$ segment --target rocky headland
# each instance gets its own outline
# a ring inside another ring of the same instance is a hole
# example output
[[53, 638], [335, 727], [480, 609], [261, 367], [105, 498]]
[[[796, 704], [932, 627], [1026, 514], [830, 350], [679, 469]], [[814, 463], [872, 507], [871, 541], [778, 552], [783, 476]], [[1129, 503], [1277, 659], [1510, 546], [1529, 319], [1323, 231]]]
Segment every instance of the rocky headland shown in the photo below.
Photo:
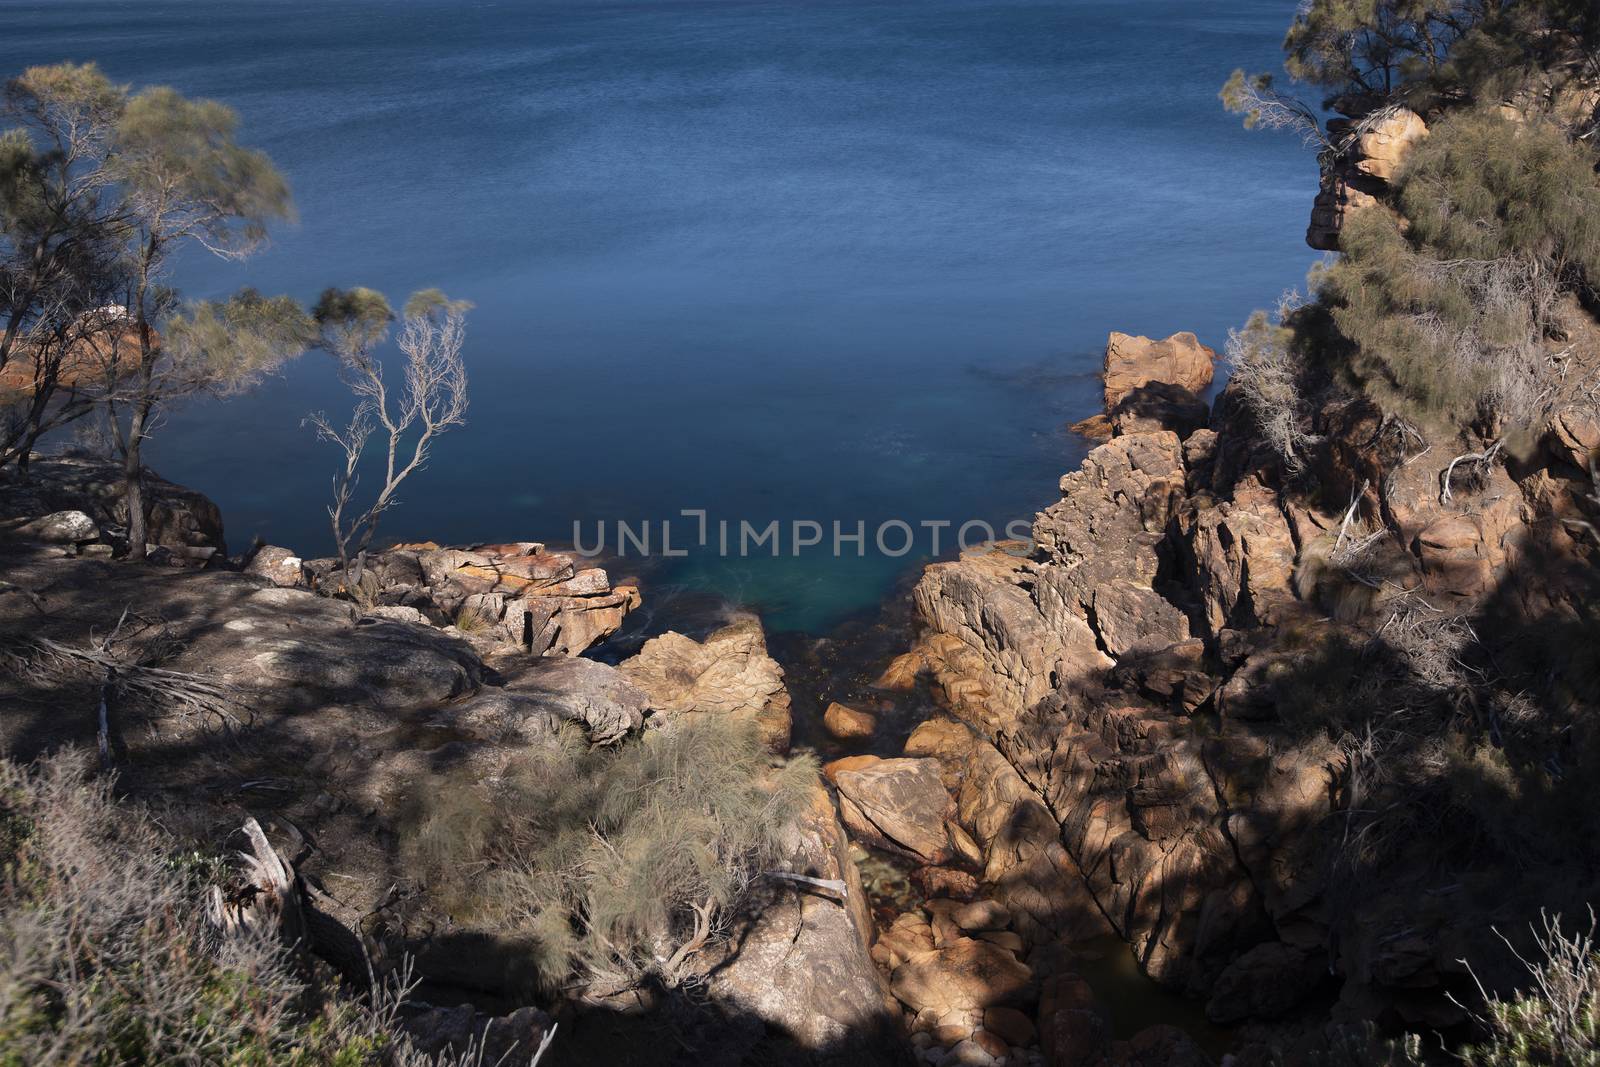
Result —
[[[403, 846], [408, 815], [423, 799], [496, 779], [515, 758], [575, 726], [597, 747], [688, 717], [749, 719], [773, 753], [789, 750], [789, 695], [757, 619], [739, 615], [701, 642], [669, 630], [614, 667], [580, 654], [617, 630], [641, 594], [572, 556], [529, 543], [443, 548], [431, 544], [398, 546], [368, 558], [360, 599], [319, 596], [313, 587], [342, 580], [335, 566], [268, 545], [229, 560], [217, 511], [203, 496], [151, 477], [156, 548], [144, 566], [111, 559], [124, 523], [116, 511], [116, 471], [92, 461], [39, 458], [27, 484], [5, 487], [0, 631], [7, 668], [0, 676], [0, 746], [24, 760], [69, 746], [102, 751], [123, 792], [155, 809], [184, 839], [221, 846], [257, 818], [296, 877], [315, 951], [362, 978], [360, 960], [412, 961], [424, 993], [409, 1022], [423, 1049], [458, 1048], [488, 1032], [492, 1049], [533, 1049], [552, 1016], [536, 1008], [526, 944], [496, 928], [461, 921], [433, 895]], [[776, 868], [822, 884], [774, 879], [757, 889], [717, 953], [700, 963], [699, 999], [672, 1007], [647, 988], [586, 1001], [537, 996], [566, 1026], [554, 1062], [621, 1056], [632, 1062], [679, 1062], [683, 1048], [636, 1022], [642, 1015], [675, 1033], [716, 1032], [714, 1062], [732, 1064], [797, 1048], [840, 1062], [892, 1061], [895, 1046], [886, 988], [867, 953], [872, 937], [865, 896], [832, 802], [818, 781], [809, 813], [791, 827]]]

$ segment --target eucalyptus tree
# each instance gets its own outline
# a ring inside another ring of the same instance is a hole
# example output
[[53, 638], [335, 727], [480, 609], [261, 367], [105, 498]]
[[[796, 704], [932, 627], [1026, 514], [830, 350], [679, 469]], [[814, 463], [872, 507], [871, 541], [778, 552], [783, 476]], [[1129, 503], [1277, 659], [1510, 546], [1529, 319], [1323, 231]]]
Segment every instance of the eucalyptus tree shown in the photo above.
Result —
[[261, 248], [271, 224], [294, 216], [287, 183], [265, 154], [237, 142], [238, 116], [218, 101], [188, 99], [170, 87], [152, 87], [137, 92], [112, 83], [93, 64], [32, 67], [6, 86], [5, 111], [18, 125], [0, 135], [0, 307], [7, 320], [0, 341], [0, 371], [26, 349], [34, 382], [16, 374], [25, 401], [19, 429], [0, 456], [22, 457], [43, 430], [83, 413], [91, 403], [103, 410], [122, 469], [131, 557], [144, 555], [148, 528], [143, 469], [143, 446], [173, 401], [198, 393], [236, 393], [303, 351], [313, 338], [310, 319], [290, 302], [245, 291], [224, 302], [187, 307], [173, 283], [174, 266], [185, 253], [198, 252], [236, 261]]
[[[284, 303], [249, 294], [218, 308], [197, 309], [189, 319], [179, 318], [179, 295], [168, 284], [176, 255], [193, 247], [225, 259], [242, 259], [263, 245], [269, 223], [293, 218], [288, 184], [265, 154], [237, 143], [237, 115], [217, 101], [187, 99], [169, 87], [153, 87], [130, 97], [119, 115], [105, 168], [118, 202], [127, 309], [133, 328], [136, 351], [110, 402], [111, 427], [122, 462], [129, 517], [130, 554], [136, 558], [144, 553], [147, 516], [143, 490], [142, 448], [165, 404], [176, 397], [204, 391], [229, 392], [245, 387], [305, 349], [310, 336]], [[173, 317], [183, 344], [166, 344], [157, 331], [157, 324]]]
[[82, 358], [92, 336], [110, 327], [114, 318], [103, 311], [118, 298], [119, 281], [115, 207], [105, 196], [104, 163], [126, 92], [112, 85], [92, 66], [64, 65], [32, 68], [7, 82], [0, 94], [0, 116], [16, 124], [0, 133], [0, 388], [5, 408], [0, 430], [0, 465], [14, 460], [24, 465], [32, 445], [43, 432], [84, 415], [94, 407], [92, 393], [82, 388], [86, 376]]

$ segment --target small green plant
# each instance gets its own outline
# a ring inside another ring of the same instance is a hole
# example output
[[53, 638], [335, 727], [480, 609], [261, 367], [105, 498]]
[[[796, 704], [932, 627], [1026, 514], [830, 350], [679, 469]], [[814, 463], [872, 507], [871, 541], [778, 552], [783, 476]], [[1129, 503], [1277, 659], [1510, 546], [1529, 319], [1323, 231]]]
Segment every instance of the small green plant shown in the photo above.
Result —
[[490, 628], [491, 624], [479, 611], [467, 604], [463, 604], [456, 612], [453, 622], [457, 630], [464, 634], [474, 634], [484, 632]]

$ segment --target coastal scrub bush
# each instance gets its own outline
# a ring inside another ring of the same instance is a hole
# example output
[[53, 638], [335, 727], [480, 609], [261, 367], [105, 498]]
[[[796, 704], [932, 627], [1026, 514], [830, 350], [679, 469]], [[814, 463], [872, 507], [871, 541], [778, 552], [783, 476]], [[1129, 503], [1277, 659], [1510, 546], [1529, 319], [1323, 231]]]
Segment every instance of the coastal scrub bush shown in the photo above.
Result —
[[142, 811], [114, 801], [108, 783], [86, 777], [87, 762], [70, 753], [29, 768], [0, 759], [0, 1066], [43, 1067], [59, 1064], [225, 1064], [243, 1067], [334, 1065], [338, 1067], [420, 1067], [440, 1062], [420, 1054], [396, 1027], [400, 998], [393, 989], [364, 1000], [319, 993], [284, 946], [264, 935], [222, 932], [207, 921], [202, 897], [219, 863], [181, 847]]
[[1489, 111], [1448, 116], [1415, 151], [1398, 177], [1397, 214], [1371, 210], [1350, 217], [1340, 237], [1344, 256], [1317, 275], [1318, 296], [1331, 307], [1336, 328], [1350, 341], [1345, 369], [1358, 385], [1387, 407], [1422, 420], [1458, 425], [1480, 420], [1513, 430], [1532, 427], [1542, 419], [1556, 395], [1554, 378], [1559, 372], [1544, 342], [1560, 332], [1560, 298], [1600, 278], [1600, 185], [1594, 176], [1594, 154], [1547, 123], [1516, 123]]
[[552, 985], [577, 977], [601, 987], [625, 986], [648, 975], [676, 983], [697, 951], [716, 940], [754, 878], [781, 852], [783, 837], [809, 805], [817, 774], [814, 760], [799, 757], [775, 766], [752, 721], [734, 716], [695, 714], [614, 747], [591, 747], [570, 728], [527, 752], [493, 782], [436, 792], [416, 815], [410, 846], [419, 865], [466, 917], [536, 941], [540, 976]]

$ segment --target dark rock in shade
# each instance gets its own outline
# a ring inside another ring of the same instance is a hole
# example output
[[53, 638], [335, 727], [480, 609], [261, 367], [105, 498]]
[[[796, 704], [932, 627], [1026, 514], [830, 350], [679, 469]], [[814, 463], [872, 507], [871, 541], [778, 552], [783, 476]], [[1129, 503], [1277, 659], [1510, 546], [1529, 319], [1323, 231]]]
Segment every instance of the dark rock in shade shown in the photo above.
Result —
[[432, 1056], [447, 1054], [463, 1057], [470, 1051], [480, 1056], [482, 1063], [524, 1063], [530, 1060], [553, 1023], [547, 1013], [531, 1007], [520, 1008], [506, 1015], [492, 1016], [478, 1011], [470, 1004], [442, 1007], [419, 1003], [410, 1005], [400, 1023], [419, 1052]]
[[1172, 1025], [1157, 1025], [1141, 1030], [1129, 1040], [1126, 1067], [1210, 1067], [1212, 1061], [1196, 1043], [1182, 1030]]
[[1041, 991], [1038, 1022], [1039, 1041], [1050, 1067], [1095, 1067], [1104, 1062], [1111, 1046], [1111, 1028], [1102, 1005], [1097, 1003], [1089, 986], [1080, 976], [1068, 973], [1054, 976], [1045, 982]]
[[[34, 457], [30, 463], [27, 481], [18, 481], [14, 475], [0, 481], [0, 515], [36, 517], [65, 510], [82, 511], [103, 530], [113, 528], [126, 532], [128, 521], [122, 467], [107, 460], [60, 457]], [[149, 514], [148, 543], [172, 548], [211, 547], [225, 555], [222, 517], [217, 506], [200, 492], [168, 482], [147, 469], [143, 480]]]
[[1184, 439], [1206, 425], [1210, 414], [1210, 406], [1187, 387], [1164, 382], [1152, 381], [1133, 389], [1123, 397], [1111, 411], [1109, 418], [1116, 435], [1123, 435], [1171, 430]]
[[1218, 976], [1206, 1007], [1207, 1014], [1214, 1022], [1231, 1023], [1250, 1018], [1275, 1018], [1285, 1015], [1309, 996], [1327, 976], [1326, 960], [1319, 961], [1313, 953], [1275, 941], [1259, 945], [1245, 952]]

